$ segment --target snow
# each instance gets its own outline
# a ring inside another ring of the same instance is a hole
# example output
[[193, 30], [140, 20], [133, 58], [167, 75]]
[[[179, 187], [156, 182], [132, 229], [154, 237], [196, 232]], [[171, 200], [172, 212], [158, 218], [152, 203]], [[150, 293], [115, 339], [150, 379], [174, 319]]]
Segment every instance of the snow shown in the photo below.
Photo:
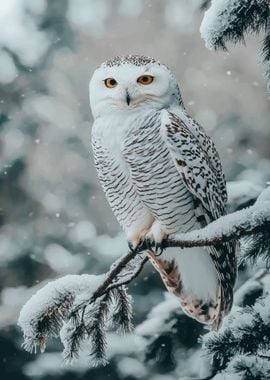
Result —
[[8, 235], [8, 233], [7, 229], [2, 231], [0, 234], [0, 264], [5, 263], [11, 261], [19, 254], [20, 250], [18, 246], [14, 244], [14, 242], [12, 238]]
[[[105, 275], [98, 275], [100, 276], [86, 275], [68, 275], [56, 280], [50, 282], [31, 297], [27, 303], [22, 308], [19, 317], [18, 324], [24, 332], [25, 348], [30, 351], [31, 351], [41, 344], [38, 338], [40, 338], [38, 328], [39, 323], [47, 313], [55, 308], [55, 304], [68, 300], [72, 303], [77, 301], [77, 294], [81, 297], [84, 295], [85, 299], [89, 299], [91, 295], [105, 278]], [[64, 311], [59, 308], [58, 312], [60, 315]]]
[[46, 376], [59, 376], [69, 370], [76, 373], [82, 373], [86, 372], [89, 367], [89, 359], [87, 353], [86, 355], [87, 350], [85, 350], [85, 353], [81, 355], [79, 359], [71, 365], [64, 363], [61, 353], [55, 352], [49, 353], [43, 353], [43, 355], [37, 357], [37, 359], [30, 362], [25, 365], [23, 369], [23, 373], [31, 379], [36, 378], [46, 378]]
[[[8, 49], [17, 55], [22, 63], [26, 65], [36, 65], [46, 51], [49, 45], [49, 41], [45, 33], [40, 31], [38, 25], [39, 19], [36, 15], [43, 13], [45, 9], [45, 0], [38, 0], [34, 2], [28, 0], [16, 1], [18, 0], [0, 1], [0, 22], [1, 26], [0, 45], [0, 49]], [[14, 64], [10, 55], [9, 59], [5, 59], [4, 72], [3, 70], [0, 77], [4, 77], [4, 73], [10, 76], [8, 80], [15, 79]]]
[[73, 242], [83, 244], [87, 246], [91, 245], [91, 244], [96, 237], [96, 229], [93, 223], [92, 223], [87, 220], [83, 220], [79, 222], [71, 229], [70, 233], [70, 237]]
[[175, 296], [171, 294], [166, 292], [164, 294], [165, 300], [153, 308], [148, 315], [146, 320], [136, 327], [135, 332], [137, 334], [140, 336], [154, 336], [155, 334], [159, 334], [163, 331], [169, 331], [174, 322], [172, 319], [170, 322], [165, 323], [165, 321], [169, 320], [170, 315], [176, 310], [180, 312], [180, 307], [179, 302]]
[[107, 338], [108, 345], [107, 350], [107, 356], [109, 360], [114, 357], [120, 355], [124, 353], [130, 355], [137, 353], [143, 353], [145, 348], [146, 342], [146, 340], [142, 337], [132, 333], [132, 334], [125, 335], [123, 336], [119, 336], [119, 334], [113, 333], [108, 333]]
[[247, 203], [248, 201], [256, 199], [259, 195], [263, 189], [258, 185], [253, 183], [253, 182], [245, 180], [241, 180], [243, 181], [238, 181], [228, 182], [227, 184], [228, 200], [228, 204], [233, 207], [239, 206], [239, 205]]
[[141, 13], [143, 8], [143, 4], [142, 0], [130, 0], [128, 1], [124, 0], [120, 0], [119, 2], [118, 11], [120, 15], [131, 17], [138, 17]]
[[265, 202], [269, 202], [270, 200], [270, 186], [268, 187], [263, 191], [261, 193], [258, 197], [257, 202], [256, 200], [256, 204], [258, 203]]
[[67, 20], [78, 27], [83, 29], [83, 31], [95, 36], [102, 35], [104, 31], [104, 27], [105, 21], [108, 15], [108, 8], [105, 0], [87, 0], [89, 1], [81, 0], [69, 0], [68, 5], [67, 16]]
[[240, 306], [244, 306], [244, 301], [247, 295], [257, 290], [258, 291], [262, 290], [263, 288], [261, 281], [257, 280], [255, 276], [254, 277], [248, 280], [238, 289], [237, 290], [234, 295], [234, 304]]
[[39, 356], [36, 360], [32, 361], [24, 366], [23, 371], [24, 374], [30, 378], [35, 378], [33, 377], [42, 378], [49, 374], [49, 375], [60, 376], [63, 371], [63, 360], [60, 353], [56, 353], [55, 352], [51, 353], [45, 353], [41, 356]]
[[0, 51], [0, 82], [4, 84], [7, 84], [12, 82], [18, 75], [18, 73], [15, 65], [13, 60], [10, 55], [6, 52], [4, 51]]
[[139, 379], [147, 375], [147, 372], [145, 367], [138, 359], [125, 357], [120, 359], [117, 366], [119, 371], [123, 377], [131, 376], [133, 378], [139, 378]]
[[95, 240], [92, 245], [92, 247], [98, 251], [99, 255], [102, 255], [103, 259], [107, 259], [111, 262], [112, 259], [115, 259], [121, 255], [126, 253], [128, 249], [126, 238], [122, 232], [120, 233], [119, 233], [113, 237], [111, 237], [107, 235], [99, 235]]
[[[233, 379], [234, 373], [238, 372], [238, 364], [246, 365], [249, 369], [248, 378], [261, 379], [265, 379], [269, 378], [270, 370], [270, 364], [269, 360], [264, 360], [256, 355], [236, 355], [231, 361], [228, 366], [225, 372], [229, 373], [228, 374], [228, 379]], [[243, 378], [240, 373], [235, 374], [235, 379], [240, 380]]]
[[241, 329], [248, 328], [252, 328], [254, 321], [254, 317], [252, 313], [246, 313], [241, 311], [243, 310], [239, 310], [234, 314], [234, 318], [229, 318], [230, 324], [230, 328], [232, 332], [236, 338], [239, 334], [239, 338], [240, 338], [242, 334]]
[[165, 9], [165, 20], [167, 24], [175, 28], [184, 34], [189, 34], [193, 31], [194, 25], [194, 19], [195, 15], [192, 6], [191, 2], [181, 2], [173, 0], [169, 0]]
[[20, 305], [23, 303], [21, 302], [26, 302], [29, 297], [29, 295], [25, 286], [20, 286], [15, 288], [11, 287], [8, 287], [2, 290], [1, 295], [1, 304], [4, 305], [9, 306]]
[[[216, 41], [223, 33], [229, 26], [229, 21], [223, 14], [222, 18], [220, 15], [231, 7], [236, 5], [233, 3], [238, 3], [238, 1], [233, 0], [212, 0], [212, 4], [210, 8], [205, 12], [204, 17], [202, 21], [200, 29], [201, 37], [204, 39], [206, 48], [210, 50], [214, 50]], [[236, 15], [230, 14], [230, 18], [236, 18]]]
[[258, 301], [254, 306], [254, 310], [259, 314], [265, 325], [270, 327], [270, 295], [267, 296], [261, 300]]
[[[78, 359], [70, 364], [63, 362], [62, 354], [57, 352], [49, 353], [43, 353], [42, 356], [39, 356], [34, 360], [24, 366], [23, 371], [31, 380], [34, 377], [46, 378], [46, 376], [59, 376], [68, 370], [71, 370], [76, 373], [83, 373], [89, 370], [89, 346], [88, 342], [83, 342], [81, 351]], [[141, 337], [134, 335], [120, 336], [116, 334], [110, 333], [108, 335], [108, 347], [107, 351], [108, 357], [111, 361], [116, 355], [117, 359], [117, 366], [119, 366], [119, 370], [122, 374], [130, 372], [131, 368], [134, 370], [134, 366], [129, 368], [127, 367], [128, 362], [125, 362], [124, 359], [119, 358], [120, 355], [131, 355], [138, 352], [142, 352], [145, 347], [145, 340]], [[137, 359], [133, 359], [128, 363], [131, 365], [137, 362]], [[143, 374], [143, 366], [141, 363], [141, 368], [137, 369]]]
[[84, 257], [78, 254], [77, 255], [73, 255], [67, 250], [59, 244], [50, 244], [45, 248], [44, 255], [45, 259], [50, 267], [55, 271], [60, 274], [74, 274], [80, 272], [84, 267]]

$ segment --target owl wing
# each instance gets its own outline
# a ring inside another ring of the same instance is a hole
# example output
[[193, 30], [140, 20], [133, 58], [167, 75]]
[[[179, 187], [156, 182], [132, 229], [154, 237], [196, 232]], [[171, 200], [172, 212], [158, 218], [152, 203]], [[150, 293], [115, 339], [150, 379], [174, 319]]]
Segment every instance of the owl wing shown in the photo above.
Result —
[[[162, 132], [176, 166], [183, 180], [189, 191], [193, 194], [195, 198], [199, 200], [211, 219], [216, 219], [225, 214], [227, 198], [226, 185], [222, 170], [221, 165], [216, 165], [217, 160], [220, 163], [217, 151], [213, 152], [214, 144], [207, 140], [208, 146], [202, 146], [198, 140], [183, 121], [173, 114], [166, 111], [166, 118], [163, 119], [162, 128]], [[209, 154], [210, 149], [212, 154]]]
[[[193, 194], [196, 215], [199, 223], [202, 227], [226, 213], [227, 194], [226, 189], [226, 184], [219, 157], [213, 143], [201, 128], [197, 129], [193, 133], [192, 128], [198, 127], [194, 123], [190, 126], [185, 122], [174, 114], [164, 110], [162, 116], [161, 131], [162, 135], [169, 149], [172, 158], [177, 169], [189, 191]], [[218, 317], [214, 324], [218, 327], [224, 315], [230, 310], [233, 299], [233, 287], [235, 282], [236, 274], [235, 243], [232, 242], [207, 248], [215, 266], [217, 273], [220, 285], [218, 300]]]

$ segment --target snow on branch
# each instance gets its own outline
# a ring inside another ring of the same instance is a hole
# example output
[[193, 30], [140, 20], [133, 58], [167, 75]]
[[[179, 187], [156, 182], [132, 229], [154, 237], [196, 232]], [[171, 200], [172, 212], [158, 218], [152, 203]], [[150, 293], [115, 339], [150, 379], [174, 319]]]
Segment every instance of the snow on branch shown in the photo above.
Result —
[[172, 236], [169, 240], [165, 241], [163, 246], [164, 248], [175, 247], [187, 248], [205, 246], [211, 246], [220, 244], [246, 236], [261, 233], [266, 234], [270, 227], [270, 202], [264, 202], [261, 204], [257, 204], [251, 207], [222, 217], [206, 226], [200, 230], [195, 230], [185, 234], [180, 234]]
[[260, 356], [256, 353], [255, 355], [239, 355], [232, 359], [228, 367], [226, 372], [231, 375], [234, 374], [240, 376], [240, 379], [246, 380], [261, 379], [269, 379], [270, 375], [270, 357], [265, 356]]
[[42, 352], [45, 350], [46, 344], [48, 337], [54, 337], [58, 336], [63, 322], [67, 317], [71, 308], [75, 301], [78, 295], [89, 297], [104, 278], [104, 276], [84, 275], [68, 275], [50, 282], [31, 297], [21, 310], [18, 322], [18, 325], [23, 329], [24, 335], [24, 347], [27, 351], [32, 352], [39, 346]]
[[218, 49], [226, 49], [226, 42], [231, 41], [235, 43], [242, 41], [244, 41], [245, 34], [252, 32], [258, 32], [266, 29], [267, 23], [270, 16], [270, 8], [268, 0], [212, 0], [212, 5], [206, 12], [200, 28], [201, 35], [205, 42], [207, 48], [211, 50]]
[[[106, 364], [106, 333], [109, 328], [114, 327], [116, 331], [126, 333], [132, 330], [131, 318], [132, 316], [131, 299], [124, 286], [138, 276], [148, 259], [146, 252], [155, 248], [145, 244], [137, 251], [131, 251], [113, 263], [107, 274], [98, 276], [90, 275], [69, 275], [49, 283], [35, 294], [22, 308], [18, 323], [24, 333], [24, 348], [31, 352], [39, 346], [44, 351], [48, 337], [59, 336], [64, 346], [64, 357], [68, 362], [78, 357], [82, 342], [86, 340], [91, 341], [91, 350], [89, 354], [95, 364]], [[263, 254], [269, 261], [270, 255], [270, 187], [262, 192], [253, 206], [222, 217], [202, 229], [183, 234], [172, 236], [163, 243], [163, 248], [174, 247], [186, 248], [215, 245], [242, 238], [249, 239], [245, 244], [245, 254], [249, 256]]]
[[[234, 43], [245, 42], [245, 38], [247, 34], [265, 32], [266, 34], [263, 41], [262, 48], [262, 55], [265, 66], [265, 75], [268, 85], [268, 90], [270, 90], [270, 39], [269, 34], [270, 6], [269, 0], [212, 0], [210, 8], [206, 11], [200, 28], [201, 36], [204, 39], [206, 48], [210, 50], [216, 50], [221, 49], [226, 50], [226, 43], [230, 41]], [[207, 0], [202, 3], [201, 9], [206, 9], [211, 0]]]
[[[211, 359], [212, 365], [213, 375], [223, 371], [241, 374], [248, 373], [255, 376], [246, 378], [269, 379], [269, 363], [270, 358], [268, 354], [270, 342], [270, 295], [267, 294], [256, 302], [253, 306], [249, 306], [242, 308], [235, 307], [218, 332], [213, 331], [209, 333], [202, 338], [202, 346], [204, 353]], [[263, 377], [256, 377], [259, 372], [263, 372]]]
[[[129, 333], [132, 329], [131, 319], [132, 313], [131, 299], [123, 285], [139, 272], [146, 258], [140, 254], [135, 258], [135, 253], [130, 252], [112, 266], [107, 275], [68, 275], [47, 284], [35, 294], [30, 299], [21, 310], [18, 322], [24, 333], [24, 340], [23, 347], [30, 352], [36, 352], [39, 346], [42, 353], [45, 350], [48, 338], [59, 336], [64, 346], [64, 359], [68, 362], [78, 357], [81, 345], [84, 340], [90, 340], [92, 349], [89, 355], [93, 360], [93, 364], [106, 364], [105, 354], [106, 340], [105, 332], [109, 323], [120, 333]], [[133, 264], [129, 265], [130, 258], [134, 258]]]

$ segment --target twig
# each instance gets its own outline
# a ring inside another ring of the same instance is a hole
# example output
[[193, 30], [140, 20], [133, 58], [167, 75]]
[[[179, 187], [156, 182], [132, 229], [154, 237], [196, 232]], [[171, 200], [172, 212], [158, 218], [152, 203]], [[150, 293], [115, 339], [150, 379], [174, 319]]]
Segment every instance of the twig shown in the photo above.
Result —
[[148, 261], [148, 257], [142, 257], [138, 266], [135, 271], [131, 275], [127, 276], [127, 279], [122, 281], [117, 282], [116, 280], [118, 276], [127, 266], [134, 258], [140, 254], [140, 252], [130, 251], [116, 262], [112, 267], [112, 269], [108, 272], [105, 280], [96, 290], [92, 295], [89, 301], [85, 301], [74, 308], [69, 316], [74, 316], [77, 312], [83, 308], [82, 313], [82, 318], [83, 320], [85, 310], [85, 306], [89, 305], [95, 302], [97, 298], [101, 297], [103, 295], [107, 292], [113, 289], [124, 285], [131, 282], [134, 278], [138, 276], [146, 262]]

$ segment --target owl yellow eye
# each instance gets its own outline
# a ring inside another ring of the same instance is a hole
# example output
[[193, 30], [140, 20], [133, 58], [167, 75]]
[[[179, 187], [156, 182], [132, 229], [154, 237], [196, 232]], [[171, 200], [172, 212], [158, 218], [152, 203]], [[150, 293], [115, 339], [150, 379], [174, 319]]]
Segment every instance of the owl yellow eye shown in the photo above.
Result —
[[137, 80], [137, 82], [144, 85], [148, 85], [152, 83], [154, 79], [154, 77], [150, 75], [144, 75], [140, 76]]
[[104, 82], [106, 86], [106, 87], [111, 88], [112, 88], [116, 87], [117, 83], [117, 81], [113, 78], [108, 78], [104, 80]]

